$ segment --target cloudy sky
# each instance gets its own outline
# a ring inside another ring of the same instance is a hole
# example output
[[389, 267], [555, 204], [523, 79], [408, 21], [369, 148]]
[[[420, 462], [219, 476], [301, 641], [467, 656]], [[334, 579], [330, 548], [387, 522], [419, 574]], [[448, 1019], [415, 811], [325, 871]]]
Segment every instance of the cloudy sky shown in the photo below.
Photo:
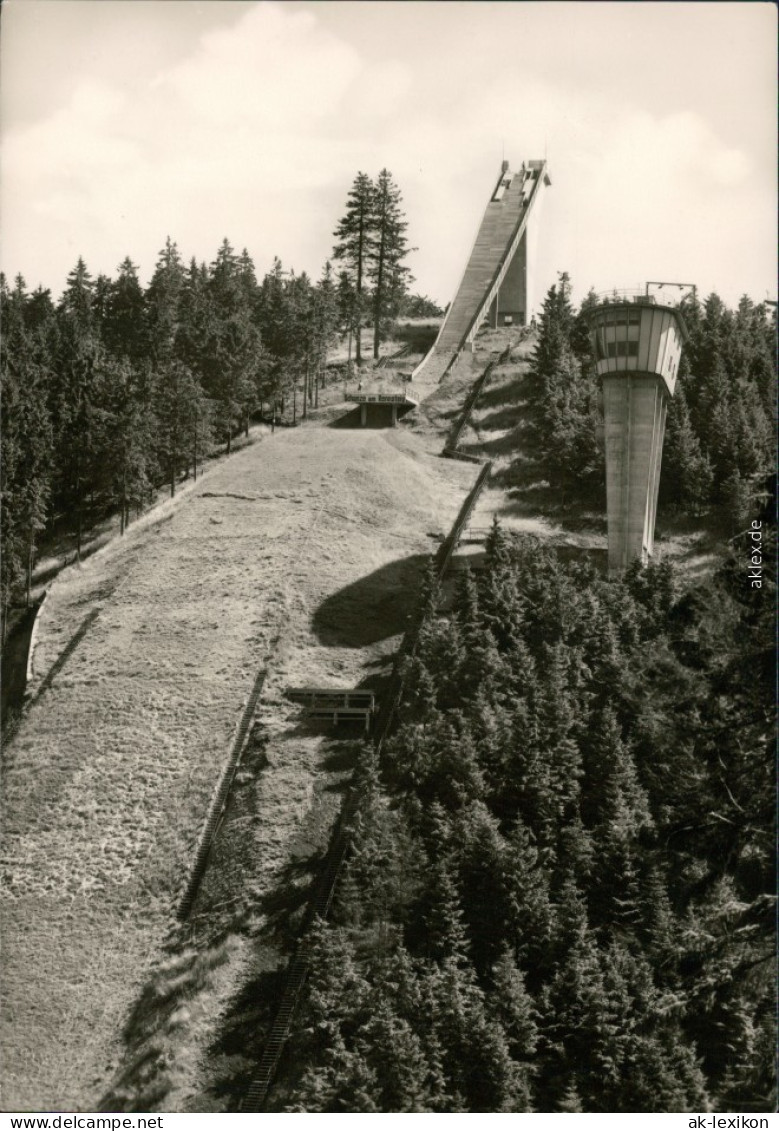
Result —
[[404, 194], [417, 290], [445, 303], [458, 281], [504, 152], [515, 168], [523, 159], [547, 156], [553, 183], [544, 202], [539, 235], [538, 283], [544, 290], [562, 269], [572, 274], [576, 294], [668, 278], [716, 290], [731, 304], [744, 292], [759, 300], [776, 292], [777, 13], [774, 4], [754, 2], [439, 2], [210, 0], [4, 0], [0, 28], [1, 110], [0, 225], [3, 270], [59, 294], [79, 254], [93, 273], [112, 273], [128, 253], [146, 282], [168, 234], [186, 256], [211, 261], [223, 237], [250, 252], [261, 276], [277, 254], [287, 266], [319, 276], [354, 174], [390, 169]]

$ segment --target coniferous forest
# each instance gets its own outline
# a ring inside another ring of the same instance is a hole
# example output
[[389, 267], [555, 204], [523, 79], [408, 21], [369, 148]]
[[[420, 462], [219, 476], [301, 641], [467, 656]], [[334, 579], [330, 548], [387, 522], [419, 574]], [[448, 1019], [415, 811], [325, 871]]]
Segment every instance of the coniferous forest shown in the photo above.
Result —
[[91, 524], [109, 507], [119, 511], [122, 527], [150, 501], [154, 488], [167, 483], [172, 495], [182, 473], [198, 474], [200, 463], [219, 443], [229, 451], [233, 439], [265, 405], [266, 415], [300, 390], [302, 410], [321, 381], [327, 350], [338, 326], [337, 283], [328, 263], [318, 283], [284, 270], [278, 258], [260, 284], [247, 251], [238, 256], [225, 239], [211, 265], [183, 262], [175, 242], [166, 241], [147, 289], [141, 287], [136, 266], [126, 257], [114, 278], [92, 277], [81, 258], [68, 277], [65, 290], [56, 305], [45, 289], [28, 292], [22, 279], [2, 285], [3, 507], [2, 600], [4, 613], [29, 579], [42, 533], [57, 520], [75, 534], [77, 553]]
[[288, 1056], [289, 1072], [282, 1110], [304, 1112], [773, 1111], [775, 1035], [773, 855], [773, 602], [766, 590], [744, 592], [742, 562], [732, 561], [704, 588], [684, 594], [670, 566], [634, 567], [622, 582], [607, 582], [586, 565], [566, 565], [532, 538], [512, 540], [496, 525], [488, 541], [486, 570], [463, 578], [452, 607], [442, 611], [430, 584], [417, 652], [408, 663], [400, 726], [378, 762], [368, 753], [363, 763], [355, 838], [328, 923], [320, 925], [305, 1009]]

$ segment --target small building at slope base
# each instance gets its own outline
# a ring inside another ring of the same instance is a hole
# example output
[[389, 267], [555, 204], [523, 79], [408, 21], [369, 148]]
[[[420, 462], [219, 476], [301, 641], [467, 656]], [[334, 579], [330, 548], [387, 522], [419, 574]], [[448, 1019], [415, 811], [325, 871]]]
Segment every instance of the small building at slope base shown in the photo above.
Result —
[[378, 390], [371, 392], [345, 392], [345, 399], [360, 406], [360, 423], [363, 428], [368, 425], [370, 412], [373, 419], [374, 426], [395, 426], [400, 415], [418, 405], [418, 400], [405, 392], [382, 391]]

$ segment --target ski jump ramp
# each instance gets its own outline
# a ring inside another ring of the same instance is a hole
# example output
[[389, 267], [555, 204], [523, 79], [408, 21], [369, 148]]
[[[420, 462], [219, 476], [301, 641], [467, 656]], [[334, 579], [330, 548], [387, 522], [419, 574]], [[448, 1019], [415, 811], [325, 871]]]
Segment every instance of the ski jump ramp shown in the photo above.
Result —
[[424, 369], [425, 380], [442, 380], [464, 350], [471, 350], [477, 331], [487, 318], [493, 327], [509, 324], [523, 325], [529, 322], [532, 312], [531, 268], [528, 242], [531, 220], [537, 222], [541, 193], [551, 183], [545, 159], [525, 162], [518, 172], [512, 172], [505, 160], [485, 211], [460, 284], [432, 348], [412, 374], [412, 379]]

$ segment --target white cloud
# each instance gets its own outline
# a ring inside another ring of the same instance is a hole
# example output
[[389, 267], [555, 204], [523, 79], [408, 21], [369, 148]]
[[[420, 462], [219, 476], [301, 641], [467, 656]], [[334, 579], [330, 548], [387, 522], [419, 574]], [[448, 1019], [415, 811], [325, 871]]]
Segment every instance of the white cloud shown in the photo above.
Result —
[[26, 129], [9, 133], [3, 145], [4, 176], [12, 185], [19, 183], [34, 191], [36, 187], [74, 177], [86, 184], [104, 171], [127, 166], [138, 158], [138, 149], [132, 142], [122, 137], [114, 128], [124, 104], [122, 96], [108, 87], [85, 80], [76, 90], [68, 103], [49, 118]]
[[[34, 211], [38, 220], [72, 228], [86, 244], [82, 251], [93, 270], [110, 271], [128, 249], [137, 259], [141, 251], [124, 243], [135, 229], [147, 255], [171, 232], [185, 249], [209, 258], [223, 234], [240, 227], [240, 239], [284, 255], [286, 232], [293, 251], [303, 249], [294, 219], [307, 194], [343, 175], [332, 158], [339, 116], [354, 90], [362, 111], [375, 100], [375, 76], [367, 75], [355, 51], [321, 28], [309, 13], [289, 13], [273, 3], [252, 6], [234, 27], [205, 35], [195, 53], [128, 96], [88, 80], [79, 85], [68, 103], [47, 119], [7, 135], [3, 153], [4, 259], [28, 261], [48, 280], [53, 275], [46, 257], [73, 253], [70, 239], [45, 238], [39, 227], [34, 248], [24, 218]], [[395, 87], [403, 84], [399, 68], [388, 69]], [[342, 145], [349, 169], [355, 156]], [[56, 261], [60, 280], [69, 267]]]
[[246, 124], [275, 132], [302, 129], [307, 132], [334, 110], [361, 69], [356, 52], [319, 27], [313, 16], [306, 12], [287, 13], [275, 4], [262, 4], [250, 9], [236, 27], [206, 34], [199, 51], [169, 72], [159, 76], [154, 85], [164, 95], [178, 96], [183, 109], [196, 116], [200, 125], [231, 129]]
[[[148, 276], [167, 233], [177, 240], [184, 254], [211, 260], [223, 236], [248, 247], [262, 273], [276, 253], [288, 264], [317, 274], [332, 245], [331, 235], [355, 172], [390, 168], [403, 191], [419, 288], [444, 302], [452, 295], [504, 150], [513, 163], [548, 152], [552, 177], [539, 244], [539, 281], [545, 288], [565, 268], [579, 285], [630, 285], [648, 275], [684, 274], [729, 285], [734, 263], [739, 265], [738, 293], [775, 277], [773, 230], [775, 182], [767, 174], [764, 150], [721, 134], [703, 95], [695, 102], [674, 93], [682, 81], [675, 71], [664, 85], [665, 101], [659, 109], [645, 74], [618, 96], [601, 82], [601, 61], [587, 71], [573, 44], [578, 6], [566, 6], [566, 22], [553, 4], [545, 36], [524, 46], [528, 65], [491, 65], [489, 44], [508, 58], [500, 19], [484, 20], [477, 4], [452, 6], [462, 23], [458, 39], [452, 23], [438, 36], [438, 6], [420, 5], [428, 47], [416, 42], [404, 53], [404, 33], [384, 55], [359, 49], [357, 39], [333, 28], [327, 3], [304, 11], [274, 3], [251, 3], [234, 23], [201, 34], [184, 57], [180, 51], [155, 73], [116, 64], [116, 81], [88, 68], [62, 105], [34, 124], [7, 132], [2, 154], [3, 258], [8, 270], [59, 289], [77, 254], [83, 254], [92, 271], [111, 272], [128, 252]], [[354, 4], [375, 46], [397, 6]], [[122, 19], [138, 21], [133, 50], [156, 4], [122, 6]], [[166, 7], [166, 20], [185, 17], [189, 4]], [[752, 120], [756, 109], [746, 98], [739, 112]]]

